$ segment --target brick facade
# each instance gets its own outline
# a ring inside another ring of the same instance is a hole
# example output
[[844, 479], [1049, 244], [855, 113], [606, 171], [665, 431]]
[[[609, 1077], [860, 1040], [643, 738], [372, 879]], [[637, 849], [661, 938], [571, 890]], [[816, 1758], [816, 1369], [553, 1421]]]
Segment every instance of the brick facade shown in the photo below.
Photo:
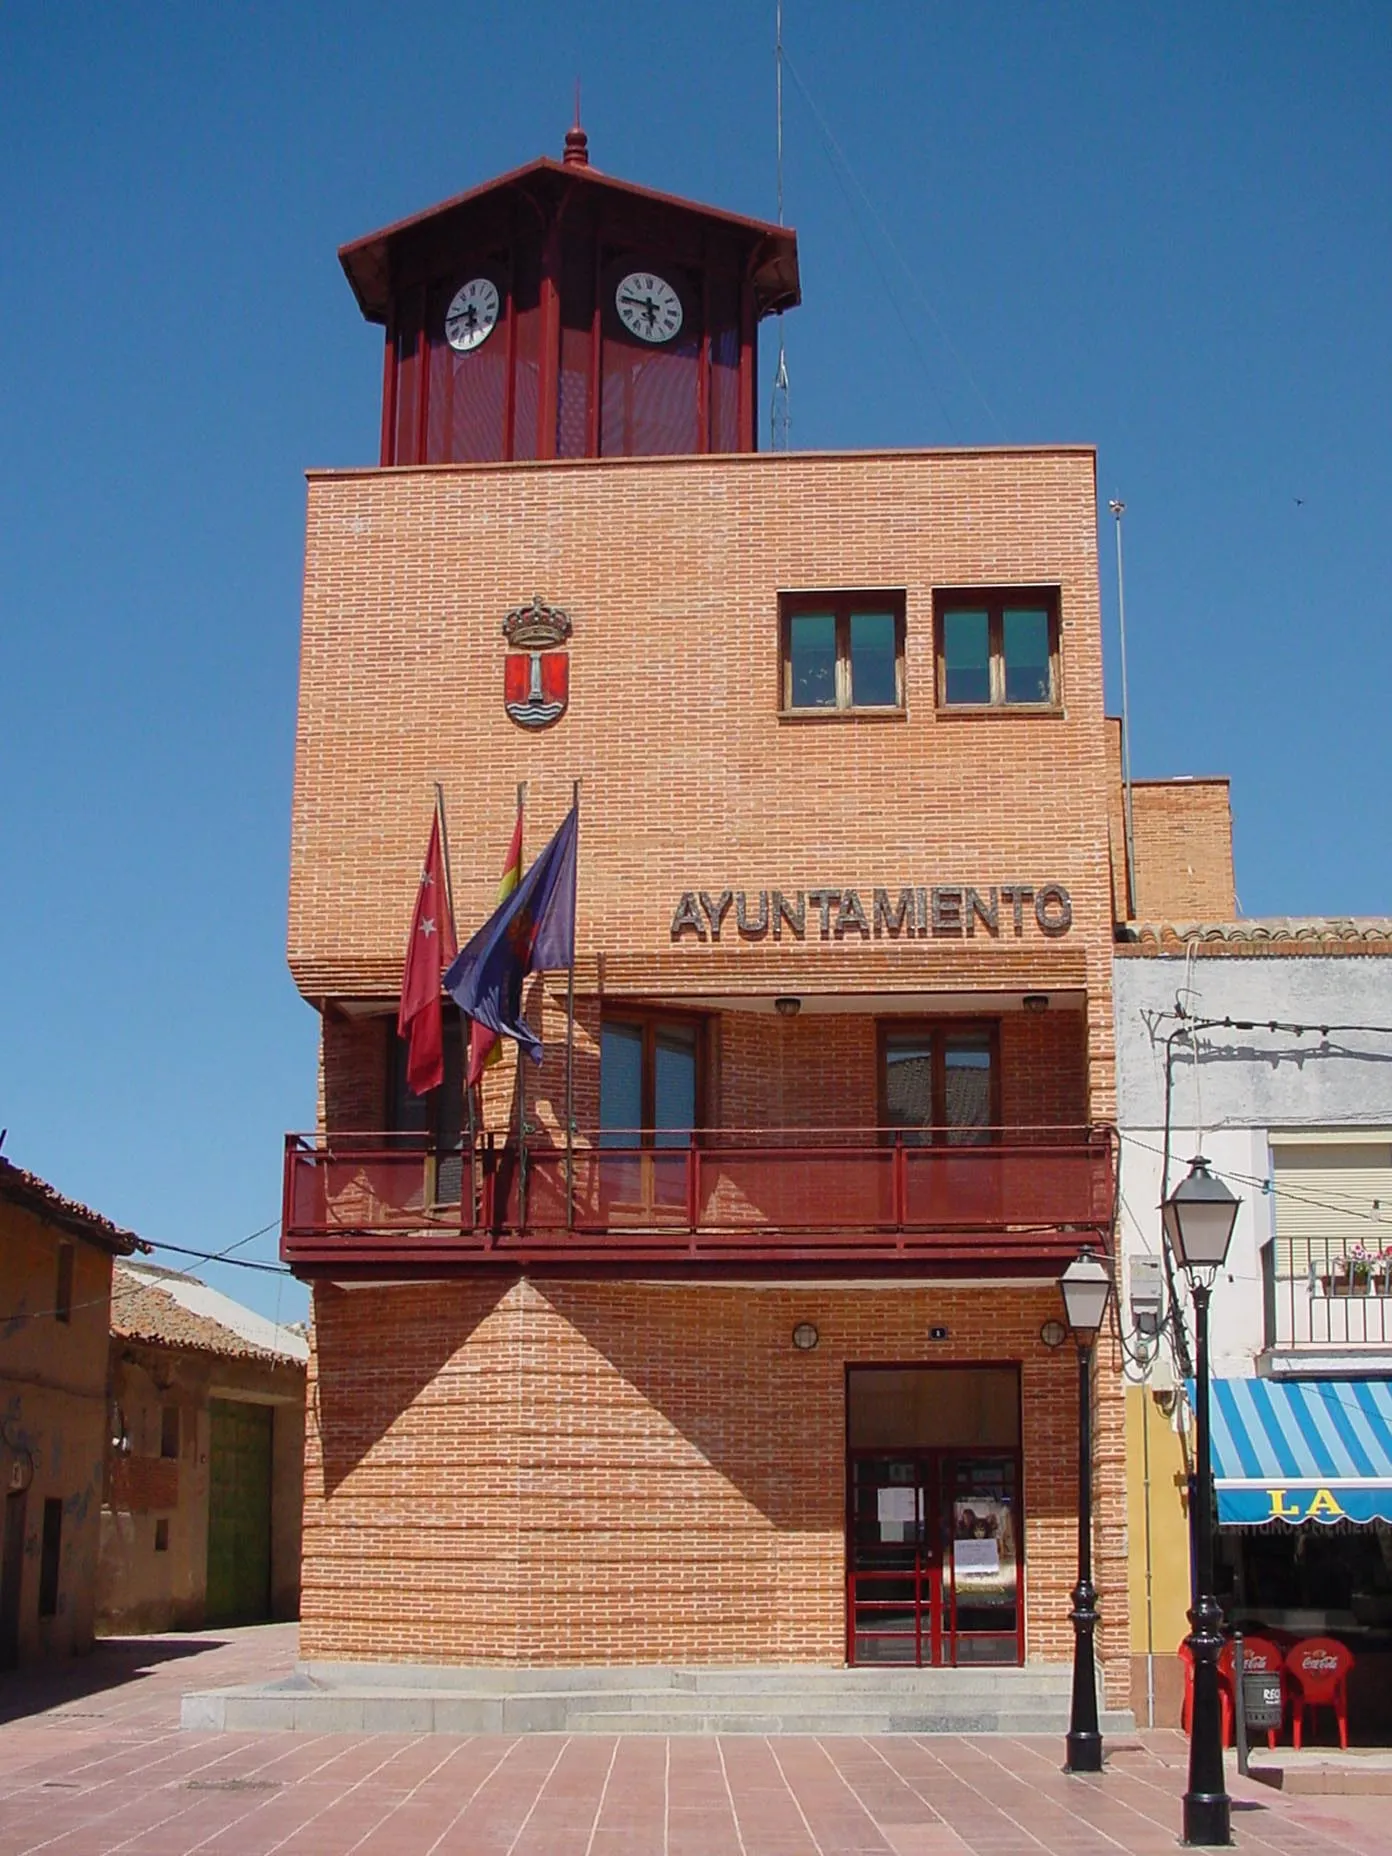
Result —
[[1135, 781], [1133, 792], [1137, 905], [1131, 916], [1146, 919], [1230, 921], [1237, 913], [1233, 859], [1229, 782], [1225, 777], [1193, 780]]
[[[327, 1131], [382, 1127], [389, 1082], [388, 1032], [434, 788], [444, 786], [461, 939], [490, 914], [519, 781], [528, 781], [527, 859], [551, 836], [581, 778], [575, 1103], [582, 1141], [598, 1122], [600, 1025], [605, 1011], [661, 1006], [704, 1015], [710, 1027], [706, 1117], [715, 1128], [873, 1128], [878, 1118], [877, 1022], [919, 1016], [999, 1021], [1001, 1120], [1024, 1131], [1113, 1117], [1111, 772], [1103, 708], [1093, 455], [1070, 450], [714, 457], [314, 474], [310, 482], [288, 942], [296, 983], [324, 1012], [320, 1106]], [[1018, 1361], [1023, 1377], [1027, 1637], [1031, 1658], [1071, 1655], [1067, 1592], [1076, 1572], [1076, 1357], [1038, 1339], [1060, 1302], [1051, 1281], [760, 1284], [458, 1277], [346, 1290], [317, 1282], [305, 1525], [303, 1652], [309, 1657], [544, 1662], [843, 1660], [846, 1652], [845, 1375], [847, 1364]], [[671, 932], [683, 891], [857, 889], [868, 912], [875, 887], [1048, 883], [1068, 889], [1072, 926], [1053, 937], [1003, 904], [997, 932], [825, 933], [810, 907], [805, 938]], [[902, 588], [906, 615], [904, 712], [894, 717], [779, 716], [779, 591]], [[1062, 700], [1056, 712], [948, 713], [936, 705], [933, 591], [1009, 584], [1060, 588]], [[536, 592], [572, 615], [570, 712], [549, 731], [527, 735], [503, 715], [503, 613]], [[1115, 1371], [1097, 1379], [1097, 1558], [1108, 1691], [1125, 1701], [1127, 1636], [1122, 1405]], [[565, 976], [547, 975], [527, 991], [548, 1055], [526, 1085], [532, 1118], [554, 1133], [564, 1116]], [[502, 1130], [514, 1114], [511, 1057], [487, 1077], [485, 1118]], [[823, 1336], [811, 1355], [792, 1350], [790, 1328], [805, 1316]], [[770, 1001], [787, 992], [806, 1002], [800, 1017], [775, 1017]]]
[[[1021, 1363], [1028, 1656], [1059, 1661], [1072, 1654], [1067, 1593], [1076, 1573], [1077, 1364], [1073, 1348], [1046, 1349], [1038, 1330], [1058, 1309], [1057, 1291], [913, 1286], [876, 1290], [824, 1284], [796, 1289], [494, 1280], [348, 1291], [319, 1287], [315, 1307], [301, 1648], [307, 1658], [592, 1664], [623, 1662], [839, 1662], [845, 1658], [845, 1366], [922, 1360], [929, 1326], [947, 1325], [951, 1360]], [[1105, 1370], [1098, 1379], [1103, 1479], [1096, 1534], [1099, 1583], [1106, 1596], [1101, 1643], [1109, 1686], [1126, 1693], [1125, 1524], [1115, 1451], [1121, 1421], [1119, 1380]], [[790, 1331], [799, 1320], [815, 1320], [822, 1339], [810, 1354], [793, 1349]]]

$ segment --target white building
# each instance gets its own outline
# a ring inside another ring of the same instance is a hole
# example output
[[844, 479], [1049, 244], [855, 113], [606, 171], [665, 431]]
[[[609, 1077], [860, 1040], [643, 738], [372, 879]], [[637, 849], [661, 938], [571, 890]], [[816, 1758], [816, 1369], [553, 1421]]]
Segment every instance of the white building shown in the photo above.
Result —
[[[1157, 1664], [1171, 1664], [1188, 1603], [1187, 1490], [1191, 1440], [1183, 1382], [1193, 1368], [1193, 1326], [1185, 1286], [1163, 1263], [1158, 1205], [1200, 1152], [1242, 1202], [1225, 1268], [1213, 1287], [1211, 1360], [1220, 1597], [1231, 1620], [1285, 1637], [1325, 1630], [1344, 1639], [1368, 1671], [1392, 1667], [1392, 1122], [1392, 921], [1383, 919], [1132, 926], [1114, 964], [1121, 1168], [1119, 1304], [1131, 1392], [1129, 1451], [1133, 1644], [1154, 1696]], [[1159, 1689], [1168, 1698], [1175, 1672], [1162, 1668]], [[1160, 1335], [1148, 1336], [1159, 1294]]]

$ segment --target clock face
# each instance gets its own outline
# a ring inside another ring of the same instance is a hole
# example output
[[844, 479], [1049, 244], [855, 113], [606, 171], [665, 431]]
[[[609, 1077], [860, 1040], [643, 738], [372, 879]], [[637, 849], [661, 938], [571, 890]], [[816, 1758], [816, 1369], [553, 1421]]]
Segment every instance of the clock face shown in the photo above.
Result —
[[661, 344], [671, 340], [682, 330], [683, 312], [680, 297], [671, 284], [652, 272], [634, 272], [625, 276], [618, 284], [615, 295], [617, 313], [625, 328], [639, 339], [652, 344]]
[[454, 295], [445, 316], [445, 333], [450, 346], [458, 352], [466, 353], [480, 346], [489, 336], [497, 323], [500, 305], [499, 292], [492, 281], [484, 277], [476, 277], [465, 283]]

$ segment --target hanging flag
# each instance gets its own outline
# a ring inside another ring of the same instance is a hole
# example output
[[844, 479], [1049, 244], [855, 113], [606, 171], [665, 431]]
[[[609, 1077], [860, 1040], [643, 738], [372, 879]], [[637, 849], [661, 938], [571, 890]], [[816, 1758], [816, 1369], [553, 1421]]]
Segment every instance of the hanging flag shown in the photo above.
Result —
[[403, 971], [397, 1034], [408, 1042], [407, 1085], [411, 1092], [420, 1096], [441, 1085], [444, 1077], [441, 972], [457, 958], [457, 940], [449, 908], [438, 807], [432, 825], [426, 858], [419, 885]]
[[[501, 1037], [497, 1031], [479, 1021], [471, 1021], [469, 1051], [466, 1078], [467, 1085], [472, 1088], [481, 1080], [484, 1070], [500, 1061], [502, 1054]], [[523, 826], [523, 811], [520, 802], [515, 825], [497, 892], [497, 903], [503, 904], [517, 887], [521, 877]]]
[[517, 1042], [536, 1063], [542, 1059], [542, 1043], [521, 1016], [522, 983], [529, 973], [568, 967], [573, 960], [576, 880], [575, 855], [578, 812], [573, 806], [558, 830], [517, 887], [467, 945], [445, 975], [445, 986], [467, 1018]]

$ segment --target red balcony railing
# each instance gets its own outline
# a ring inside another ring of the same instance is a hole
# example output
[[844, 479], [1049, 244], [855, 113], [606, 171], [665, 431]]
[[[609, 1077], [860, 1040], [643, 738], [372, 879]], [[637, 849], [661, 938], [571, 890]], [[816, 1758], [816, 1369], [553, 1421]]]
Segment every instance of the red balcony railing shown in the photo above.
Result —
[[734, 1267], [819, 1263], [891, 1264], [909, 1259], [1051, 1266], [1075, 1253], [1082, 1235], [1108, 1242], [1115, 1203], [1115, 1146], [1111, 1129], [1091, 1127], [976, 1130], [907, 1135], [902, 1131], [718, 1130], [651, 1137], [613, 1132], [579, 1138], [571, 1154], [545, 1137], [529, 1137], [524, 1149], [494, 1134], [447, 1155], [425, 1150], [415, 1137], [387, 1134], [289, 1135], [286, 1148], [282, 1254], [291, 1265], [349, 1267], [394, 1263], [568, 1264], [717, 1263]]

